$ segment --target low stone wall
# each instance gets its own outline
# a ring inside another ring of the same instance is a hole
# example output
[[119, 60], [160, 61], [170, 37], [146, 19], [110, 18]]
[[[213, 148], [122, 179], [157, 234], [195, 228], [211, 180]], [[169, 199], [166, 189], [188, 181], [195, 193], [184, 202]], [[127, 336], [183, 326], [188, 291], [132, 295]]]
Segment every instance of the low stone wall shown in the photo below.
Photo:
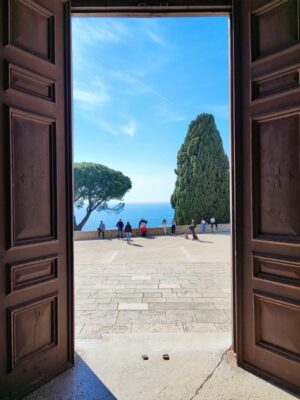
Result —
[[[74, 240], [90, 240], [98, 238], [98, 231], [74, 231]], [[163, 236], [163, 229], [160, 227], [147, 228], [147, 236]], [[176, 227], [176, 234], [183, 235], [186, 233], [190, 233], [188, 225], [182, 225]], [[111, 229], [105, 231], [105, 239], [112, 239], [117, 237], [117, 229]], [[218, 232], [230, 232], [230, 224], [218, 224]], [[141, 236], [139, 229], [133, 229], [132, 237], [137, 237]], [[209, 223], [207, 226], [206, 233], [211, 233], [211, 227]], [[198, 225], [197, 228], [196, 233], [201, 233], [201, 225]], [[167, 233], [171, 235], [171, 227], [167, 227]], [[216, 232], [215, 228], [212, 232]]]

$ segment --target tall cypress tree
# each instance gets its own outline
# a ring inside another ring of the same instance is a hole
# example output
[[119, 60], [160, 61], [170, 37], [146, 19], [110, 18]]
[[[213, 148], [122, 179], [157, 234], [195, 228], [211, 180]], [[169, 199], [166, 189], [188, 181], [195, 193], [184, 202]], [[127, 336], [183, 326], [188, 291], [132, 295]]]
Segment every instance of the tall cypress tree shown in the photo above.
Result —
[[198, 116], [195, 120], [190, 123], [188, 131], [185, 140], [178, 153], [177, 160], [177, 168], [175, 172], [177, 176], [174, 193], [171, 197], [171, 202], [172, 206], [175, 210], [175, 217], [178, 224], [189, 224], [192, 217], [198, 221], [203, 218], [207, 218], [214, 216], [218, 222], [228, 222], [230, 217], [229, 204], [229, 163], [228, 158], [224, 151], [222, 140], [215, 123], [213, 115], [204, 113]]

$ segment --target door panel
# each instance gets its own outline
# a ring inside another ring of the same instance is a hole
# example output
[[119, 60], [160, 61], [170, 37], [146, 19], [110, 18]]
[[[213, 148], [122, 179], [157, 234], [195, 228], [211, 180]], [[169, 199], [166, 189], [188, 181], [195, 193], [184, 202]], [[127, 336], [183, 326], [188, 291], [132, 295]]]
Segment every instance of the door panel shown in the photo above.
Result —
[[238, 250], [237, 280], [239, 284], [238, 291], [238, 361], [240, 365], [296, 393], [300, 393], [300, 236], [300, 83], [299, 77], [300, 57], [299, 28], [300, 6], [298, 0], [250, 0], [243, 2], [236, 2], [236, 56], [239, 60], [237, 74], [239, 81], [240, 100], [236, 134], [241, 142], [241, 173], [240, 180], [237, 184], [241, 190], [242, 201], [239, 205], [242, 217], [237, 225], [237, 234], [241, 239], [242, 245]]
[[0, 4], [1, 31], [0, 35], [0, 72], [2, 77], [0, 91], [0, 120], [2, 124], [0, 132], [0, 302], [0, 399], [13, 399], [23, 395], [73, 364], [72, 269], [71, 167], [72, 169], [70, 119], [68, 106], [70, 98], [70, 78], [67, 74], [69, 67], [69, 5], [60, 0], [8, 0]]

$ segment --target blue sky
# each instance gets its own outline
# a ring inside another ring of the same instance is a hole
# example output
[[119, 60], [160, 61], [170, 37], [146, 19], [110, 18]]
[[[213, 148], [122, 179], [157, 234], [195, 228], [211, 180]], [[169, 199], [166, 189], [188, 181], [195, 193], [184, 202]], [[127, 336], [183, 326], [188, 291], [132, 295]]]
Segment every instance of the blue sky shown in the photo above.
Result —
[[92, 18], [74, 17], [72, 21], [73, 53], [74, 143], [74, 161], [97, 162], [121, 171], [132, 179], [133, 189], [124, 197], [126, 202], [150, 202], [169, 201], [174, 188], [177, 153], [184, 140], [190, 122], [203, 112], [213, 113], [223, 141], [225, 150], [229, 155], [229, 84], [228, 17], [152, 18]]

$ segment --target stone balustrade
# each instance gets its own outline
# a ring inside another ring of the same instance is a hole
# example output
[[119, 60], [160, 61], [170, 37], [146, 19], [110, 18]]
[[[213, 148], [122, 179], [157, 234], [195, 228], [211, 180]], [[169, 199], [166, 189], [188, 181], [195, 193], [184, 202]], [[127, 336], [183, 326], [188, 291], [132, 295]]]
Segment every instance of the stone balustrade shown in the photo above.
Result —
[[[97, 230], [93, 231], [74, 231], [74, 240], [90, 240], [98, 238], [98, 231]], [[147, 236], [163, 236], [163, 231], [162, 227], [151, 227], [147, 229]], [[176, 235], [183, 235], [186, 233], [190, 233], [189, 229], [189, 225], [182, 225], [176, 227]], [[117, 237], [117, 229], [107, 229], [105, 232], [105, 239], [113, 239]], [[230, 224], [218, 224], [218, 233], [223, 232], [230, 232], [231, 228]], [[133, 229], [132, 236], [137, 237], [141, 236], [139, 229]], [[211, 228], [210, 224], [207, 224], [206, 229], [206, 233], [211, 233]], [[197, 225], [196, 233], [201, 233], [201, 224]], [[167, 227], [167, 234], [170, 235], [171, 233], [171, 227]], [[216, 232], [215, 227], [213, 230], [214, 234]]]

